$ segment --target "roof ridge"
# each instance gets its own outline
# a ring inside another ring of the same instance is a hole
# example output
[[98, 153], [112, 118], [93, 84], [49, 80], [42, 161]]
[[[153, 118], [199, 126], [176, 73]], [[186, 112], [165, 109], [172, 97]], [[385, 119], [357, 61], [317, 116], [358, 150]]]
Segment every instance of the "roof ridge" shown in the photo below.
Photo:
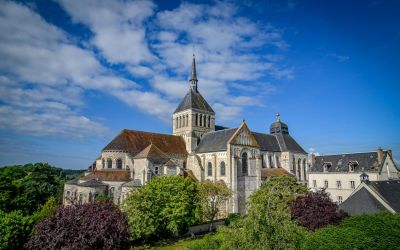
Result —
[[[367, 152], [363, 152], [347, 153], [341, 153], [335, 154], [323, 155], [315, 156], [317, 157], [332, 156], [345, 155], [360, 154], [365, 154], [374, 153], [378, 153], [375, 151], [369, 151]], [[387, 152], [387, 150], [384, 150], [384, 152]]]

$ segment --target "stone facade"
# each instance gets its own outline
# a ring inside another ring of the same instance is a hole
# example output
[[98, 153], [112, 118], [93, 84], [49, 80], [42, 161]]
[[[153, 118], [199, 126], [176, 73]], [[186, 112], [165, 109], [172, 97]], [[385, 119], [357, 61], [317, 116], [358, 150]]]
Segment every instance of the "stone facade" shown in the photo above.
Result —
[[288, 126], [280, 120], [281, 116], [277, 115], [276, 120], [270, 127], [270, 133], [257, 133], [250, 130], [244, 120], [238, 128], [226, 128], [214, 125], [216, 114], [198, 90], [195, 61], [193, 57], [192, 71], [189, 91], [177, 108], [172, 116], [173, 134], [169, 135], [130, 130], [124, 130], [111, 141], [103, 150], [85, 177], [69, 182], [65, 186], [65, 204], [90, 202], [98, 195], [109, 195], [115, 203], [119, 203], [123, 200], [132, 192], [158, 176], [167, 175], [181, 175], [190, 176], [195, 181], [201, 182], [208, 180], [215, 182], [222, 181], [233, 191], [233, 197], [227, 202], [225, 210], [219, 216], [234, 212], [245, 213], [245, 202], [254, 191], [259, 188], [265, 179], [278, 175], [291, 175], [296, 177], [300, 183], [307, 184], [307, 154], [301, 147], [289, 134]]
[[313, 190], [325, 189], [327, 193], [329, 193], [332, 200], [340, 204], [348, 198], [351, 194], [362, 182], [360, 175], [364, 173], [368, 175], [370, 181], [396, 180], [399, 179], [398, 170], [392, 158], [391, 150], [385, 151], [379, 149], [375, 152], [369, 152], [348, 154], [320, 156], [316, 157], [312, 155], [312, 160], [311, 169], [309, 172], [309, 182], [308, 186]]

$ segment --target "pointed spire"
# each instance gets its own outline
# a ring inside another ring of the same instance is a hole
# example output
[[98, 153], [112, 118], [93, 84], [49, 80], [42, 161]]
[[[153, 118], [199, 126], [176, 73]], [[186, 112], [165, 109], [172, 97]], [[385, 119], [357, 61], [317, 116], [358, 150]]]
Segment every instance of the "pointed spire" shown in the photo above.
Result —
[[193, 53], [192, 69], [191, 73], [191, 77], [189, 81], [190, 83], [190, 87], [193, 91], [197, 92], [197, 82], [198, 82], [197, 78], [196, 65], [195, 58], [195, 54]]

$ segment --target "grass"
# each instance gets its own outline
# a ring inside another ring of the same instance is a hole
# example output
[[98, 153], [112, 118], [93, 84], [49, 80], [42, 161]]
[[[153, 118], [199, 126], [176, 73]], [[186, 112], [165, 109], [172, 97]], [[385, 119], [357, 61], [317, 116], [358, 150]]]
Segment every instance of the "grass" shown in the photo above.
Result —
[[186, 250], [189, 244], [203, 237], [197, 237], [195, 238], [190, 238], [184, 239], [174, 242], [167, 244], [166, 244], [159, 246], [152, 246], [154, 247], [144, 246], [132, 248], [135, 249], [140, 249], [163, 250]]

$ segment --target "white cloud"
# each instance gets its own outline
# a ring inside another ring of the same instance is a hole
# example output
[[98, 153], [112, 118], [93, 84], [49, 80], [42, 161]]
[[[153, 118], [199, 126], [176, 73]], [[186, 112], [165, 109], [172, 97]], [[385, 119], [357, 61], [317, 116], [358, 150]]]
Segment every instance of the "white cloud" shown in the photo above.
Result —
[[[183, 3], [176, 9], [156, 12], [157, 6], [149, 1], [97, 1], [59, 0], [60, 4], [71, 17], [72, 22], [80, 23], [89, 28], [93, 35], [88, 41], [84, 41], [45, 21], [41, 16], [25, 5], [13, 2], [0, 2], [0, 32], [8, 35], [0, 36], [0, 78], [2, 82], [0, 98], [5, 104], [1, 106], [1, 113], [9, 112], [14, 109], [16, 117], [15, 121], [1, 122], [0, 127], [31, 134], [54, 134], [78, 134], [83, 136], [89, 131], [101, 134], [107, 129], [101, 124], [81, 115], [80, 111], [85, 104], [83, 100], [86, 90], [95, 90], [115, 97], [130, 106], [167, 121], [177, 104], [187, 92], [193, 47], [195, 45], [200, 91], [214, 108], [220, 121], [231, 121], [240, 117], [245, 106], [256, 106], [263, 105], [262, 98], [272, 91], [271, 83], [261, 79], [268, 78], [278, 79], [285, 78], [293, 78], [293, 70], [281, 64], [284, 58], [282, 54], [288, 46], [282, 37], [282, 32], [271, 25], [258, 23], [238, 15], [238, 10], [235, 5], [224, 2], [216, 2], [212, 4], [197, 4]], [[59, 129], [49, 120], [60, 121], [62, 117], [69, 118]], [[122, 75], [111, 67], [116, 64], [131, 75]], [[28, 129], [20, 126], [29, 119], [35, 125]], [[273, 52], [262, 55], [255, 52], [265, 48]], [[77, 44], [77, 40], [86, 46], [82, 47]]]
[[340, 62], [344, 62], [349, 60], [350, 58], [350, 56], [345, 55], [341, 55], [334, 53], [329, 53], [328, 56], [334, 58]]

